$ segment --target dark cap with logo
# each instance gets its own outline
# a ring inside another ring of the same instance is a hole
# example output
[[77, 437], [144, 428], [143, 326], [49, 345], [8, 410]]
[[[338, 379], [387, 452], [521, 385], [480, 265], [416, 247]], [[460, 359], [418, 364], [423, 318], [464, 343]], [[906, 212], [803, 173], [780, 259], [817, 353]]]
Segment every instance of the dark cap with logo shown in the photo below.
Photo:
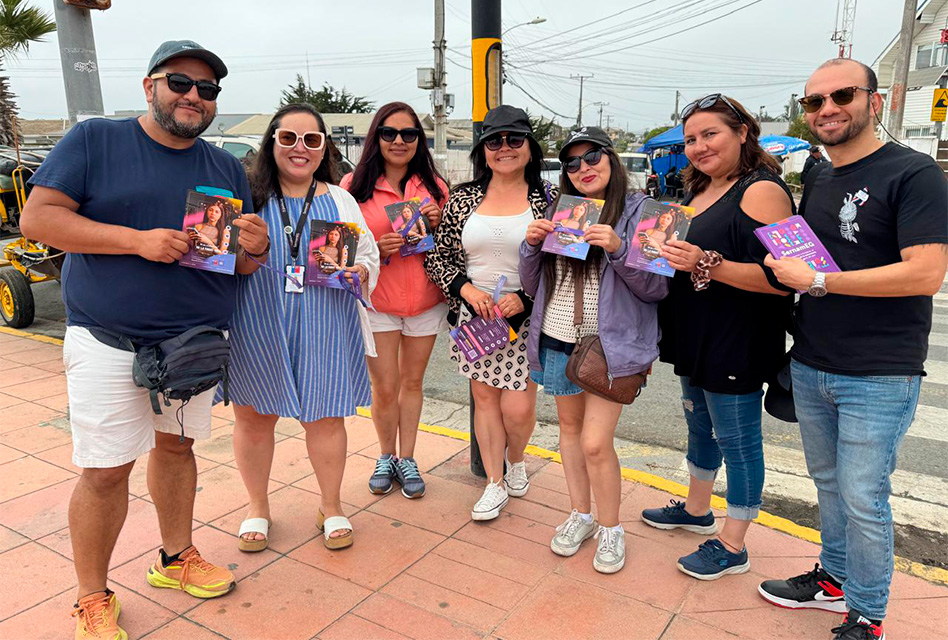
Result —
[[224, 78], [228, 73], [227, 67], [218, 56], [195, 42], [188, 40], [177, 40], [163, 42], [154, 53], [150, 60], [147, 75], [151, 75], [159, 67], [172, 59], [188, 57], [201, 60], [210, 66], [218, 80]]
[[521, 109], [508, 105], [500, 105], [488, 111], [484, 118], [481, 136], [481, 141], [497, 133], [505, 132], [520, 133], [533, 136], [533, 130], [528, 115]]
[[603, 129], [593, 126], [586, 126], [571, 132], [564, 143], [559, 153], [559, 158], [562, 162], [567, 156], [567, 152], [569, 147], [574, 144], [583, 142], [587, 142], [598, 147], [613, 147], [612, 141], [608, 135]]

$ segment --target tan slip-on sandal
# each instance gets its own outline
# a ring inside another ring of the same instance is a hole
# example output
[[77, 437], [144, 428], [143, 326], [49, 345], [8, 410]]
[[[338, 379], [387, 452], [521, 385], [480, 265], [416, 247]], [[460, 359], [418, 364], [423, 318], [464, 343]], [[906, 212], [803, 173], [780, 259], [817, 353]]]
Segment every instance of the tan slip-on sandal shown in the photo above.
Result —
[[[317, 516], [316, 526], [319, 531], [323, 533], [324, 537], [324, 546], [329, 549], [336, 550], [347, 548], [353, 544], [353, 532], [351, 522], [344, 516], [333, 516], [328, 518], [319, 510]], [[341, 530], [348, 530], [348, 533], [337, 537], [331, 537], [331, 534]]]
[[[238, 534], [238, 549], [245, 552], [259, 552], [265, 550], [269, 544], [269, 535], [270, 521], [264, 518], [247, 518], [241, 524]], [[260, 540], [256, 539], [247, 540], [243, 536], [248, 533], [260, 533], [264, 535], [264, 539]]]

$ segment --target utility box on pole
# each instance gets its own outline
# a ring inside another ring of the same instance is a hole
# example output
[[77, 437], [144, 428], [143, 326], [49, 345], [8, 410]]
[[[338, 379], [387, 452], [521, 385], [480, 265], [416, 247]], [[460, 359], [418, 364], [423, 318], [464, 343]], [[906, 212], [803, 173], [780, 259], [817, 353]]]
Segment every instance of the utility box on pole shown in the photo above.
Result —
[[[90, 13], [89, 9], [71, 5], [61, 0], [53, 0], [54, 10], [67, 103], [67, 107], [70, 123], [74, 124], [84, 116], [104, 116], [104, 111], [98, 65]], [[141, 69], [144, 77], [145, 69]]]

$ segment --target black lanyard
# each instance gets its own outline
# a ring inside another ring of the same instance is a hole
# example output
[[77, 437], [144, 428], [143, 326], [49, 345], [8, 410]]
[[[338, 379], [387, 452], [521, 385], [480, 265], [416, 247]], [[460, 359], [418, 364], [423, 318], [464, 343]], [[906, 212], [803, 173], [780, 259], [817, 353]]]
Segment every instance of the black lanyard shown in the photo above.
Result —
[[287, 238], [291, 255], [294, 261], [298, 256], [302, 233], [308, 216], [308, 212], [312, 204], [317, 186], [317, 180], [314, 178], [306, 196], [300, 216], [296, 224], [295, 229], [291, 223], [285, 201], [279, 185], [276, 186], [276, 195], [280, 210], [284, 232]]

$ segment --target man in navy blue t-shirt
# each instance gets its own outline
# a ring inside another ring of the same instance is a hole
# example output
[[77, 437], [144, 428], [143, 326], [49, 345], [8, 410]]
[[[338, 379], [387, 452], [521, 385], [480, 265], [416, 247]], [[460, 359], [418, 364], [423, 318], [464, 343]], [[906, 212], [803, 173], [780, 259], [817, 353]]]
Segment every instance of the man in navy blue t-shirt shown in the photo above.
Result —
[[73, 462], [84, 470], [70, 501], [69, 521], [78, 578], [77, 637], [126, 637], [117, 625], [118, 603], [106, 584], [109, 559], [127, 513], [128, 478], [137, 457], [149, 452], [148, 487], [158, 515], [163, 547], [146, 577], [152, 586], [181, 589], [197, 597], [210, 598], [228, 593], [236, 584], [230, 571], [203, 560], [192, 544], [191, 533], [196, 480], [195, 459], [191, 448], [195, 438], [209, 438], [212, 391], [195, 396], [183, 409], [184, 439], [173, 409], [157, 417], [151, 409], [148, 392], [134, 385], [132, 371], [133, 353], [99, 341], [118, 333], [141, 345], [155, 344], [203, 324], [226, 329], [236, 301], [236, 277], [182, 266], [176, 262], [190, 249], [189, 235], [182, 230], [188, 191], [204, 188], [215, 193], [228, 192], [243, 202], [243, 214], [232, 222], [239, 230], [236, 272], [251, 274], [265, 258], [269, 247], [266, 223], [253, 213], [249, 184], [239, 160], [197, 138], [215, 117], [219, 82], [228, 72], [219, 57], [189, 40], [162, 43], [151, 59], [143, 84], [149, 112], [140, 118], [115, 121], [95, 118], [75, 125], [50, 154], [30, 181], [34, 187], [23, 213], [20, 227], [26, 236], [68, 252], [61, 280], [68, 318], [64, 349], [74, 447]]

